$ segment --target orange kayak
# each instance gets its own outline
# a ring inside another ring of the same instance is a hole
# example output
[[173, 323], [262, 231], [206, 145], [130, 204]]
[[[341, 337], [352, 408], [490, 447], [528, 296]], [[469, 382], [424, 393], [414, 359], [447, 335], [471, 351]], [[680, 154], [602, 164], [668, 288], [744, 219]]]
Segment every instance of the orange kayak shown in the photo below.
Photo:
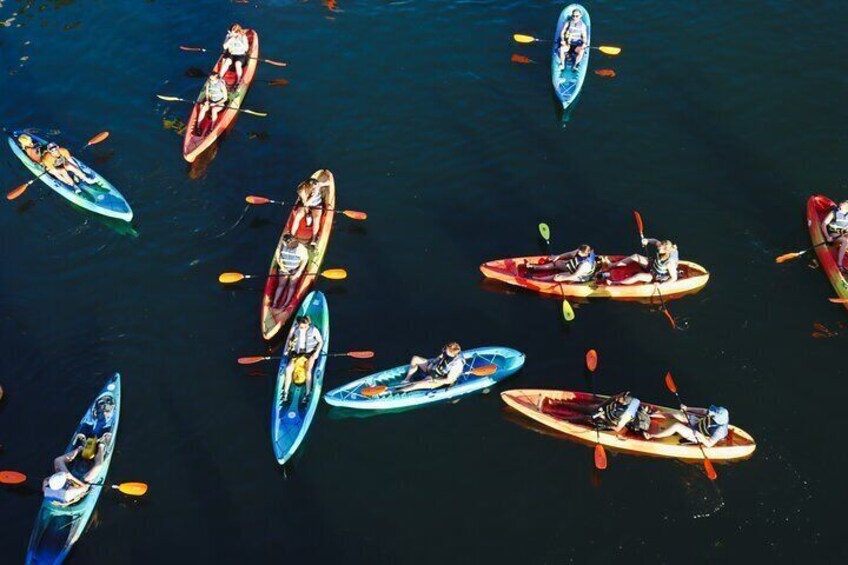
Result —
[[311, 176], [316, 179], [325, 173], [329, 178], [329, 184], [324, 195], [324, 210], [317, 226], [318, 235], [315, 246], [308, 245], [313, 235], [312, 229], [316, 226], [308, 227], [304, 218], [301, 222], [296, 237], [306, 246], [309, 254], [309, 262], [300, 279], [291, 283], [297, 285], [290, 301], [275, 307], [271, 304], [280, 281], [279, 270], [276, 259], [282, 244], [282, 236], [290, 232], [295, 213], [299, 205], [293, 208], [286, 223], [277, 246], [271, 259], [271, 264], [263, 295], [261, 310], [261, 325], [263, 337], [270, 341], [282, 328], [297, 309], [300, 303], [312, 286], [321, 266], [328, 244], [335, 212], [335, 185], [332, 173], [326, 170], [318, 170]]
[[[609, 279], [613, 282], [623, 280], [643, 270], [639, 265], [633, 264], [614, 268], [600, 267], [596, 279], [585, 283], [563, 283], [539, 280], [534, 273], [528, 271], [526, 264], [542, 264], [548, 261], [548, 256], [530, 256], [490, 261], [481, 265], [480, 270], [485, 277], [545, 294], [571, 298], [652, 299], [657, 293], [654, 283], [626, 285], [610, 285], [600, 284], [600, 273], [609, 273]], [[709, 274], [705, 268], [695, 263], [687, 261], [679, 261], [679, 271], [678, 280], [658, 284], [663, 299], [667, 299], [697, 292], [706, 285], [709, 279]], [[625, 256], [612, 255], [607, 257], [612, 264], [626, 257]]]
[[[626, 430], [618, 435], [613, 431], [599, 430], [575, 420], [581, 413], [573, 409], [574, 406], [594, 404], [604, 401], [610, 397], [581, 392], [529, 389], [502, 391], [501, 396], [505, 403], [525, 416], [582, 442], [593, 445], [598, 442], [614, 450], [636, 454], [684, 460], [703, 460], [704, 456], [698, 444], [679, 443], [681, 439], [676, 434], [665, 438], [646, 440], [639, 434]], [[727, 437], [712, 447], [704, 448], [707, 457], [714, 461], [733, 461], [750, 457], [756, 449], [756, 444], [752, 436], [740, 428], [731, 425]], [[672, 414], [680, 414], [679, 410], [666, 407], [648, 404], [652, 412], [649, 433], [655, 434], [678, 421]]]
[[[183, 153], [185, 160], [191, 163], [217, 140], [234, 121], [238, 114], [237, 110], [241, 105], [253, 80], [258, 62], [259, 46], [258, 33], [253, 30], [246, 30], [249, 43], [248, 59], [243, 71], [241, 83], [236, 83], [236, 72], [232, 64], [223, 78], [229, 87], [228, 109], [221, 109], [214, 124], [211, 120], [211, 113], [207, 113], [200, 127], [201, 135], [194, 135], [197, 119], [204, 93], [205, 86], [192, 110], [186, 129], [183, 146]], [[213, 71], [218, 72], [223, 61], [221, 56], [213, 67]]]
[[[830, 281], [838, 296], [848, 299], [848, 282], [838, 267], [837, 263], [839, 246], [822, 244], [825, 240], [821, 227], [821, 223], [830, 211], [836, 206], [835, 202], [824, 196], [816, 195], [809, 198], [807, 205], [807, 214], [808, 226], [812, 242], [815, 248], [820, 265]], [[848, 268], [848, 253], [842, 264]], [[848, 304], [844, 305], [848, 309]]]

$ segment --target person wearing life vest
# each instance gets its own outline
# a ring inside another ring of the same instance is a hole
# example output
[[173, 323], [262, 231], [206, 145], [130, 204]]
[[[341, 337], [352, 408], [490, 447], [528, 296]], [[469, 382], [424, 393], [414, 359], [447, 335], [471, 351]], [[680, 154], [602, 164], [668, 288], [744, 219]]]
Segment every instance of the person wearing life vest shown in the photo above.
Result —
[[90, 177], [82, 171], [67, 149], [51, 142], [46, 147], [46, 152], [42, 155], [41, 164], [51, 175], [67, 185], [75, 188], [75, 192], [80, 193], [81, 191], [78, 187], [75, 178], [88, 184], [93, 184], [97, 182], [96, 178]]
[[291, 230], [292, 234], [297, 234], [301, 223], [305, 219], [307, 227], [311, 227], [311, 236], [310, 245], [316, 245], [319, 232], [318, 228], [323, 211], [324, 201], [324, 192], [329, 186], [329, 173], [323, 169], [317, 178], [310, 178], [300, 183], [297, 188], [297, 202]]
[[[305, 246], [292, 234], [288, 233], [282, 236], [282, 243], [275, 258], [279, 272], [277, 276], [278, 282], [276, 291], [271, 304], [275, 307], [279, 304], [288, 304], [296, 288], [296, 283], [306, 268], [309, 261], [309, 253]], [[285, 296], [281, 302], [284, 292]]]
[[830, 243], [838, 243], [840, 247], [838, 252], [837, 263], [842, 273], [848, 273], [848, 269], [842, 264], [848, 247], [848, 200], [842, 202], [835, 207], [826, 215], [821, 224], [821, 229], [826, 240]]
[[610, 265], [609, 270], [635, 263], [643, 268], [644, 272], [635, 274], [625, 279], [614, 282], [610, 279], [606, 279], [607, 284], [628, 285], [639, 283], [658, 283], [673, 282], [678, 279], [679, 253], [676, 245], [669, 240], [659, 240], [648, 238], [641, 239], [643, 247], [650, 245], [656, 246], [657, 252], [655, 258], [649, 258], [643, 255], [635, 254]]
[[25, 152], [29, 159], [36, 163], [41, 163], [43, 152], [46, 148], [35, 142], [31, 136], [27, 134], [22, 134], [18, 136], [17, 141], [22, 150]]
[[588, 30], [586, 25], [582, 20], [582, 14], [581, 10], [575, 8], [572, 12], [571, 16], [568, 22], [564, 25], [559, 38], [559, 69], [564, 70], [566, 63], [566, 55], [573, 50], [574, 56], [573, 70], [576, 72], [582, 59], [584, 50], [589, 47]]
[[242, 79], [243, 68], [247, 61], [247, 54], [249, 50], [249, 42], [246, 30], [242, 28], [239, 24], [233, 24], [228, 32], [223, 45], [223, 52], [222, 61], [219, 72], [223, 78], [230, 66], [234, 66], [237, 78], [234, 88], [236, 88]]
[[[76, 447], [69, 452], [58, 457], [54, 461], [54, 474], [43, 481], [42, 488], [45, 498], [60, 506], [72, 504], [80, 500], [89, 491], [91, 482], [96, 480], [103, 465], [105, 457], [105, 443], [96, 440], [94, 447], [87, 449], [88, 446], [82, 445]], [[81, 480], [70, 471], [69, 467], [83, 459], [92, 459], [93, 463]]]
[[[323, 348], [323, 337], [321, 333], [308, 316], [298, 316], [293, 324], [288, 337], [284, 354], [288, 359], [285, 372], [285, 381], [283, 395], [283, 402], [288, 400], [290, 388], [293, 380], [299, 384], [305, 384], [305, 393], [301, 398], [301, 403], [307, 403], [312, 387], [312, 374], [314, 365]], [[300, 383], [294, 377], [296, 368], [302, 359], [306, 359], [305, 379]]]
[[[597, 270], [600, 259], [591, 246], [584, 244], [574, 250], [558, 255], [550, 257], [549, 262], [537, 265], [526, 264], [527, 269], [532, 272], [534, 279], [548, 281], [582, 283], [592, 280]], [[553, 272], [550, 274], [537, 275], [540, 273]]]
[[226, 83], [220, 74], [213, 72], [210, 76], [205, 85], [202, 104], [198, 114], [194, 133], [198, 136], [202, 135], [201, 125], [207, 113], [210, 113], [210, 120], [211, 124], [215, 123], [219, 113], [226, 105], [228, 101], [228, 92]]
[[699, 443], [706, 447], [712, 447], [727, 437], [729, 430], [729, 411], [724, 407], [713, 405], [708, 408], [691, 408], [681, 404], [682, 412], [674, 412], [674, 417], [677, 421], [670, 426], [657, 433], [652, 434], [644, 433], [645, 439], [660, 439], [676, 434], [692, 443]]
[[406, 376], [397, 389], [402, 392], [409, 392], [415, 390], [429, 390], [452, 385], [464, 371], [465, 362], [461, 354], [461, 346], [454, 341], [445, 346], [437, 357], [430, 359], [415, 355], [411, 359]]
[[544, 396], [540, 397], [537, 407], [541, 412], [568, 419], [568, 420], [590, 426], [619, 433], [626, 427], [630, 428], [637, 420], [641, 404], [628, 390], [609, 397], [605, 401], [588, 403], [554, 399]]

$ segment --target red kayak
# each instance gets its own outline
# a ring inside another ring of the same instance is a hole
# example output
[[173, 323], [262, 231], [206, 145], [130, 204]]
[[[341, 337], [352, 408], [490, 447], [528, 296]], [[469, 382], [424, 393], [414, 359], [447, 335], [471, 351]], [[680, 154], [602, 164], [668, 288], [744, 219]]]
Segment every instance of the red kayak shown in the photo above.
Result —
[[[821, 223], [830, 211], [836, 207], [836, 203], [827, 197], [819, 195], [810, 196], [807, 205], [807, 218], [810, 235], [817, 254], [820, 265], [830, 281], [837, 294], [843, 298], [848, 298], [848, 282], [837, 265], [839, 245], [821, 244], [826, 241], [821, 228]], [[843, 267], [848, 268], [848, 253], [843, 261]], [[844, 305], [848, 309], [848, 304]]]

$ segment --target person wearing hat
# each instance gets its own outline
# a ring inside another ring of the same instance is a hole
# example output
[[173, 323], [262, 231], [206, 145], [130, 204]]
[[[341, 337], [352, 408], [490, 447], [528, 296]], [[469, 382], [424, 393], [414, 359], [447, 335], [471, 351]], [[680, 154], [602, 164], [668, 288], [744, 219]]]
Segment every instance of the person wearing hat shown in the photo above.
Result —
[[437, 357], [430, 359], [415, 355], [411, 359], [405, 378], [395, 390], [402, 392], [410, 392], [416, 390], [429, 390], [452, 385], [464, 371], [465, 363], [461, 355], [461, 346], [454, 341], [446, 345]]
[[[301, 398], [301, 403], [305, 404], [308, 400], [312, 386], [312, 373], [314, 365], [320, 354], [324, 343], [322, 334], [312, 322], [309, 316], [298, 316], [293, 324], [288, 337], [284, 353], [288, 360], [285, 372], [285, 381], [283, 395], [283, 402], [288, 400], [289, 392], [292, 382], [305, 385], [305, 393]], [[304, 373], [302, 377], [295, 378], [296, 368]], [[305, 363], [305, 367], [301, 366]]]
[[[279, 304], [286, 304], [290, 301], [296, 286], [296, 282], [304, 271], [309, 261], [309, 253], [307, 249], [296, 237], [288, 233], [282, 236], [282, 244], [275, 259], [279, 270], [277, 288], [272, 303], [275, 307]], [[285, 296], [281, 302], [281, 299], [285, 290]]]
[[226, 106], [229, 99], [228, 91], [226, 83], [221, 75], [213, 71], [206, 82], [203, 95], [203, 101], [194, 126], [194, 134], [198, 136], [202, 135], [202, 131], [201, 126], [207, 113], [212, 113], [210, 118], [212, 125], [216, 122], [220, 111]]
[[44, 149], [41, 145], [36, 143], [30, 135], [26, 134], [22, 134], [18, 136], [17, 141], [19, 145], [30, 159], [31, 160], [36, 163], [41, 163], [42, 157], [42, 153]]
[[223, 45], [223, 50], [222, 63], [219, 72], [221, 77], [224, 77], [230, 66], [234, 67], [237, 76], [237, 80], [234, 86], [237, 87], [242, 79], [243, 67], [247, 61], [247, 54], [249, 50], [249, 42], [246, 31], [238, 24], [233, 24], [228, 32]]
[[103, 465], [105, 457], [105, 443], [97, 442], [93, 458], [93, 463], [81, 480], [73, 475], [69, 469], [69, 465], [73, 464], [78, 458], [86, 459], [86, 446], [77, 446], [69, 452], [58, 457], [54, 461], [54, 474], [44, 480], [42, 487], [45, 498], [59, 505], [67, 505], [77, 502], [88, 492], [91, 482], [96, 479]]
[[543, 280], [547, 281], [580, 283], [587, 282], [593, 279], [598, 267], [601, 258], [597, 256], [591, 246], [584, 244], [574, 250], [551, 257], [549, 262], [536, 265], [529, 264], [525, 267], [532, 273], [535, 280]]
[[606, 279], [606, 284], [627, 285], [639, 283], [660, 283], [676, 281], [678, 277], [679, 255], [677, 246], [669, 240], [660, 240], [648, 238], [642, 238], [641, 243], [646, 249], [649, 244], [655, 246], [657, 250], [655, 257], [651, 258], [638, 254], [634, 254], [609, 266], [609, 270], [635, 263], [643, 268], [645, 272], [637, 273], [625, 279], [616, 282]]
[[97, 179], [89, 176], [80, 169], [75, 160], [67, 149], [52, 142], [47, 144], [46, 151], [41, 158], [41, 164], [49, 173], [62, 182], [69, 186], [75, 187], [77, 193], [81, 192], [77, 186], [74, 177], [88, 184], [95, 184]]
[[724, 407], [713, 405], [708, 408], [691, 408], [681, 404], [681, 412], [673, 414], [678, 421], [667, 428], [655, 434], [644, 433], [645, 439], [660, 439], [676, 434], [688, 441], [694, 443], [699, 443], [706, 447], [711, 447], [722, 441], [729, 433], [729, 411]]

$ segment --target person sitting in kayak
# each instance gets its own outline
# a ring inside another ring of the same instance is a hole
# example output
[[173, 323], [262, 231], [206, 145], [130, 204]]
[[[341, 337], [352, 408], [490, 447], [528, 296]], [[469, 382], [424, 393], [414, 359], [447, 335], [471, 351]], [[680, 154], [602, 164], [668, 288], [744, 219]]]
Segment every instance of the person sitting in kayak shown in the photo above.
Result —
[[821, 229], [828, 243], [840, 243], [837, 259], [837, 264], [843, 274], [848, 273], [848, 269], [842, 264], [848, 247], [848, 200], [842, 202], [835, 207], [826, 215], [821, 224]]
[[543, 396], [538, 407], [541, 412], [556, 415], [560, 414], [567, 418], [572, 418], [574, 413], [582, 414], [586, 417], [575, 421], [605, 430], [613, 431], [617, 433], [637, 422], [641, 402], [628, 391], [611, 396], [601, 403], [577, 403], [569, 401], [554, 400]]
[[589, 47], [588, 34], [587, 26], [582, 20], [582, 12], [578, 9], [574, 9], [569, 20], [563, 28], [560, 35], [559, 42], [559, 69], [564, 70], [566, 63], [566, 58], [569, 52], [573, 50], [574, 56], [573, 70], [576, 72], [582, 59], [584, 50]]
[[[288, 359], [285, 372], [285, 381], [282, 401], [287, 401], [291, 384], [294, 379], [296, 383], [305, 385], [305, 393], [301, 398], [301, 402], [305, 404], [308, 400], [312, 385], [312, 374], [314, 365], [323, 347], [323, 337], [321, 333], [308, 316], [298, 316], [293, 324], [288, 337], [284, 354]], [[302, 361], [298, 359], [306, 359], [304, 380], [298, 383], [294, 377], [296, 368]]]
[[291, 229], [292, 234], [297, 234], [301, 223], [305, 218], [307, 227], [312, 227], [312, 233], [310, 245], [315, 245], [319, 234], [318, 226], [323, 212], [324, 191], [329, 185], [329, 176], [326, 171], [322, 171], [318, 178], [310, 178], [300, 183], [297, 188], [297, 203]]
[[203, 101], [198, 115], [194, 133], [198, 136], [202, 135], [201, 125], [207, 113], [210, 113], [210, 120], [213, 125], [216, 121], [219, 113], [226, 105], [228, 101], [228, 93], [227, 86], [222, 76], [213, 71], [206, 83], [203, 97]]
[[[288, 304], [296, 288], [296, 283], [308, 264], [309, 254], [305, 246], [291, 234], [285, 234], [282, 238], [283, 242], [277, 255], [276, 260], [279, 271], [277, 288], [271, 304], [275, 307], [279, 304]], [[285, 290], [285, 297], [281, 300]]]
[[431, 360], [416, 355], [412, 357], [406, 376], [395, 390], [399, 392], [410, 392], [416, 390], [427, 390], [450, 386], [455, 382], [463, 372], [465, 366], [465, 362], [461, 355], [461, 346], [455, 342], [451, 342], [444, 347], [439, 355]]
[[699, 443], [706, 447], [712, 447], [727, 437], [729, 430], [729, 411], [724, 407], [712, 405], [708, 409], [700, 408], [691, 408], [681, 405], [682, 412], [675, 412], [674, 417], [677, 421], [667, 428], [655, 434], [644, 433], [645, 439], [660, 439], [676, 434], [692, 443]]
[[[537, 265], [527, 264], [526, 268], [533, 274], [533, 279], [546, 281], [582, 283], [592, 280], [597, 270], [599, 259], [591, 246], [584, 244], [574, 250], [552, 257], [549, 262]], [[557, 271], [551, 274], [541, 276], [536, 273]]]
[[633, 263], [639, 264], [646, 272], [637, 273], [625, 279], [614, 282], [607, 278], [607, 284], [628, 285], [639, 283], [660, 283], [677, 281], [678, 275], [679, 253], [676, 245], [669, 240], [658, 240], [644, 237], [641, 241], [644, 248], [650, 244], [657, 248], [656, 257], [651, 259], [645, 256], [635, 254], [610, 265], [609, 270]]
[[222, 61], [219, 72], [223, 78], [231, 65], [235, 68], [237, 79], [234, 88], [237, 88], [242, 78], [243, 68], [247, 61], [247, 54], [249, 50], [249, 41], [246, 31], [238, 24], [233, 24], [228, 32], [223, 45], [223, 52]]
[[[79, 501], [88, 491], [92, 482], [96, 480], [105, 460], [105, 441], [96, 440], [92, 447], [85, 445], [76, 446], [69, 452], [58, 457], [54, 461], [54, 474], [43, 481], [42, 488], [45, 498], [58, 505], [68, 505]], [[83, 459], [93, 459], [93, 463], [81, 480], [69, 471], [69, 466]]]
[[16, 139], [19, 145], [29, 158], [31, 160], [36, 163], [41, 163], [44, 148], [39, 144], [35, 143], [31, 136], [27, 134], [22, 134]]
[[89, 176], [84, 173], [77, 164], [67, 149], [51, 142], [46, 146], [46, 150], [41, 159], [41, 165], [53, 176], [67, 185], [75, 188], [75, 192], [79, 193], [81, 192], [77, 185], [80, 180], [88, 184], [92, 184], [96, 183], [97, 179]]

